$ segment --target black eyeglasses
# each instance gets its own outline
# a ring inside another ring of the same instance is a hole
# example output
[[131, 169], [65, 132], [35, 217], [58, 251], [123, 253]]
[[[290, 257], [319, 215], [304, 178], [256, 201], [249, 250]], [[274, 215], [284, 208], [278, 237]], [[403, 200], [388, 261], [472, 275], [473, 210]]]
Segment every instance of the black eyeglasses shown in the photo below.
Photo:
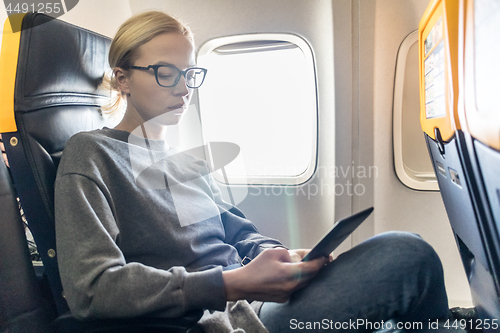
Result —
[[176, 86], [182, 76], [186, 77], [185, 78], [187, 87], [195, 89], [201, 86], [205, 78], [207, 71], [207, 69], [196, 67], [189, 68], [183, 71], [179, 70], [176, 66], [165, 64], [167, 65], [150, 65], [147, 67], [135, 66], [131, 66], [132, 69], [143, 70], [148, 71], [152, 68], [154, 70], [157, 83], [163, 87], [172, 87]]

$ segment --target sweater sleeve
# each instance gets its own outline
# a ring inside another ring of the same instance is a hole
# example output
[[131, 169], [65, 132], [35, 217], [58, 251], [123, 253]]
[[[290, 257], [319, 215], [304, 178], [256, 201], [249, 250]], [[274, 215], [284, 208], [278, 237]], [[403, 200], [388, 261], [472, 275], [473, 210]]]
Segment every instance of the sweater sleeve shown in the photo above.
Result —
[[185, 312], [196, 309], [208, 309], [223, 310], [226, 305], [221, 267], [199, 272], [188, 272], [182, 267], [173, 267], [168, 270], [157, 269], [135, 262], [127, 262], [115, 241], [119, 234], [119, 230], [114, 218], [112, 201], [104, 186], [100, 186], [90, 178], [77, 174], [67, 174], [59, 176], [56, 182], [55, 205], [58, 258], [61, 278], [67, 301], [74, 316], [80, 318], [128, 317], [144, 315], [154, 315], [166, 317], [181, 317]]
[[221, 218], [225, 231], [225, 242], [234, 246], [237, 250], [241, 258], [248, 257], [252, 259], [266, 249], [280, 247], [285, 247], [282, 243], [275, 239], [261, 235], [253, 223], [245, 218], [244, 214], [237, 208], [229, 204], [222, 199], [222, 195], [220, 190], [211, 176], [209, 176], [210, 185], [214, 196], [214, 200], [218, 206], [221, 213]]

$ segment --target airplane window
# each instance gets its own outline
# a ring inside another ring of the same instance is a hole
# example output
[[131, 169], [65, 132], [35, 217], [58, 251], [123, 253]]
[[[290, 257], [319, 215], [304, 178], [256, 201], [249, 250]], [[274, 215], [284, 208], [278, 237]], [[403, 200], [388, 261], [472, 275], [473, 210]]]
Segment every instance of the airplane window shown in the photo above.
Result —
[[393, 126], [394, 160], [396, 173], [401, 182], [410, 188], [418, 190], [439, 190], [436, 177], [434, 171], [427, 149], [420, 123], [419, 78], [418, 73], [418, 35], [416, 31], [406, 37], [402, 43], [399, 50], [397, 59], [393, 106], [394, 118]]
[[312, 53], [307, 43], [297, 36], [285, 34], [256, 34], [220, 38], [208, 42], [201, 47], [198, 57], [198, 64], [208, 69], [207, 77], [203, 87], [199, 92], [199, 104], [203, 135], [205, 142], [214, 142], [223, 141], [235, 143], [240, 147], [240, 156], [225, 168], [226, 177], [217, 179], [230, 184], [301, 184], [311, 177], [315, 167], [316, 155], [317, 121], [316, 86]]

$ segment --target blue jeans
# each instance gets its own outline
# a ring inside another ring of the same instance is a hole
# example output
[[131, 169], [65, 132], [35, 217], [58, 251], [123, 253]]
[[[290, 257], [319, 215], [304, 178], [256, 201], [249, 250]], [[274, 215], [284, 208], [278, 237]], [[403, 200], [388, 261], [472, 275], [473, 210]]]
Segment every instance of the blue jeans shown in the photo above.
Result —
[[344, 253], [331, 263], [325, 266], [311, 282], [304, 288], [295, 292], [286, 303], [277, 303], [267, 302], [262, 305], [259, 316], [265, 326], [271, 333], [292, 332], [370, 332], [382, 328], [381, 323], [393, 319], [392, 324], [406, 325], [406, 332], [450, 332], [454, 330], [436, 330], [436, 319], [447, 317], [449, 312], [441, 262], [432, 247], [416, 235], [402, 232], [391, 232], [378, 235]]

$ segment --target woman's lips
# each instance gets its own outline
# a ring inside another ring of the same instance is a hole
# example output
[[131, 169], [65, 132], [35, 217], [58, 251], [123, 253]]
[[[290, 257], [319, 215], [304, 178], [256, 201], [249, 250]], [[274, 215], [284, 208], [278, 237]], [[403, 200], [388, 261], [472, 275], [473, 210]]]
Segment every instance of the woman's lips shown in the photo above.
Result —
[[178, 110], [181, 112], [182, 112], [186, 109], [186, 105], [184, 104], [178, 104], [171, 107], [166, 108], [171, 111]]
[[186, 111], [187, 106], [184, 104], [176, 104], [178, 105], [171, 106], [166, 109], [170, 112], [173, 112], [177, 114], [185, 113], [183, 112]]

